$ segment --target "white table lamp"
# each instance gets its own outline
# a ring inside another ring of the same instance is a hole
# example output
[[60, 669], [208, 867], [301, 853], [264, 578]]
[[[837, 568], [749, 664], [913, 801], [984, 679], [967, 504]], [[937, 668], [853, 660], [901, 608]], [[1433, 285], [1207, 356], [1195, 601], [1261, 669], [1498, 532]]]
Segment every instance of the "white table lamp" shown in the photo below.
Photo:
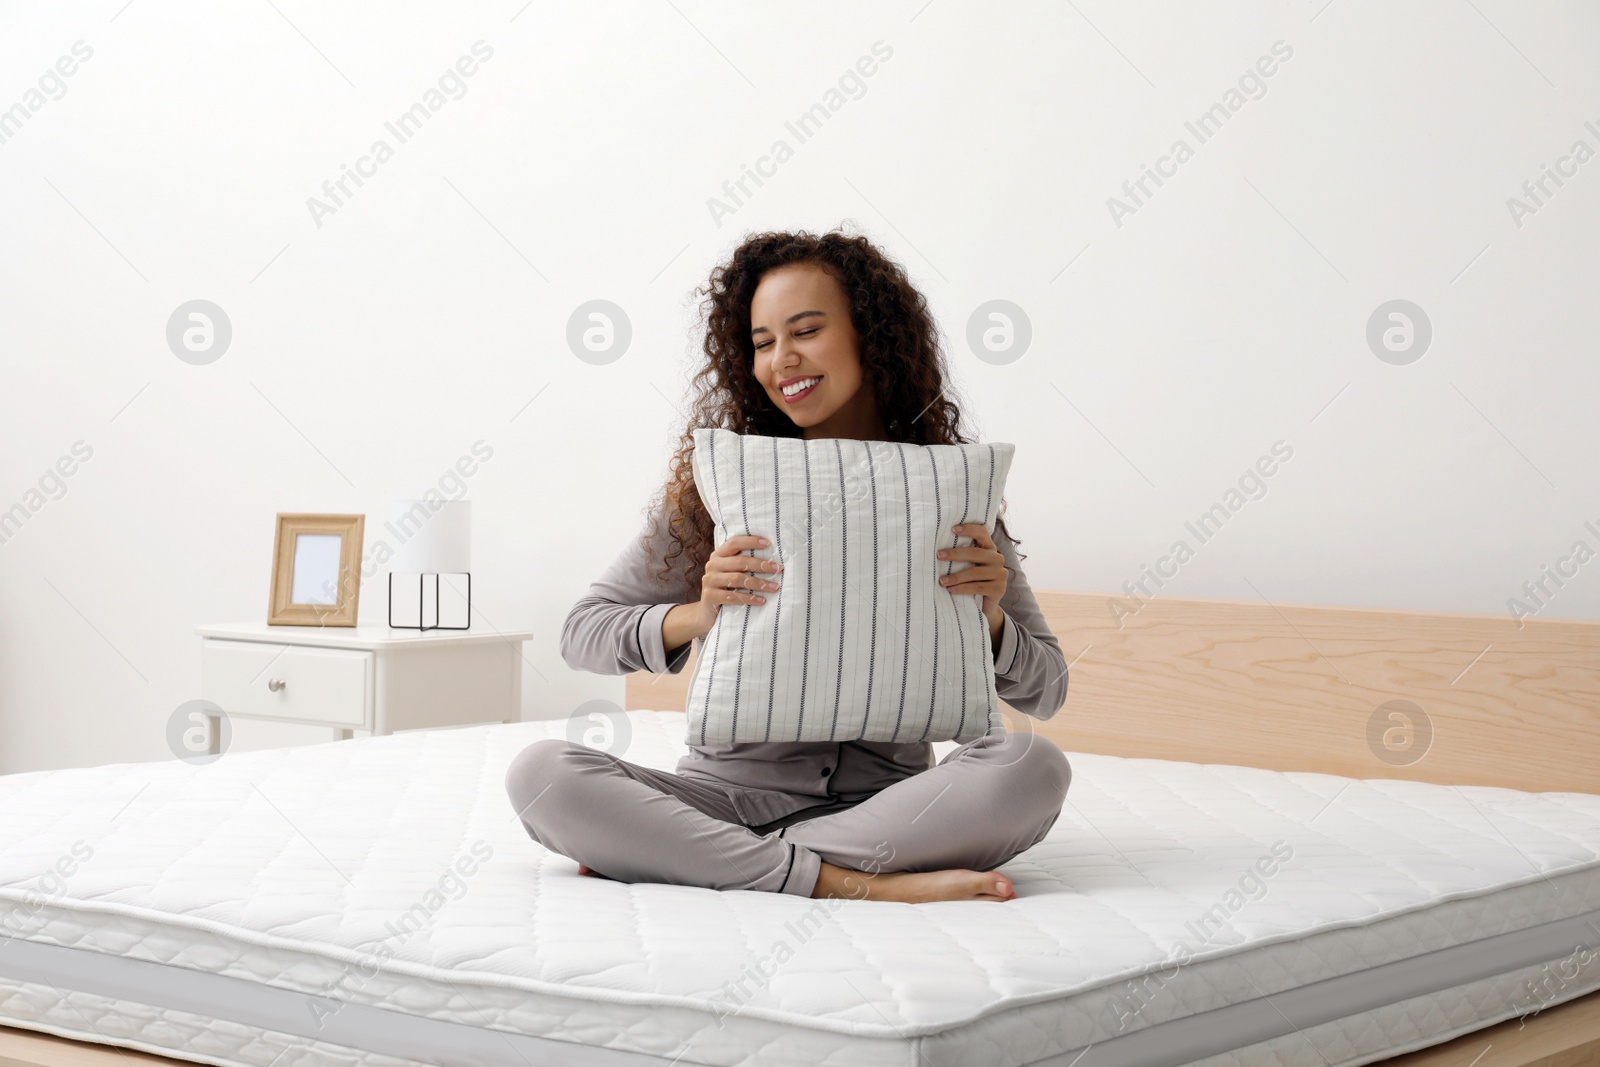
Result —
[[[471, 502], [450, 500], [396, 499], [390, 502], [386, 533], [398, 543], [389, 567], [389, 624], [391, 628], [465, 630], [470, 627], [471, 599]], [[446, 625], [440, 619], [440, 578], [442, 574], [466, 576], [465, 600], [460, 625]], [[409, 603], [409, 578], [416, 577], [416, 623], [396, 623], [396, 574], [403, 576], [401, 597]], [[428, 622], [430, 601], [432, 610], [432, 624]]]

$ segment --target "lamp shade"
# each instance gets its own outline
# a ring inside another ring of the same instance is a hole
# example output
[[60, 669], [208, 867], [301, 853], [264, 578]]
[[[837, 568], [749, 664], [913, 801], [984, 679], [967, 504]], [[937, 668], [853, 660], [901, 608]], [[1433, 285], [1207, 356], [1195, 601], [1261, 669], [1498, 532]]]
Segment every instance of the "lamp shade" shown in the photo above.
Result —
[[471, 501], [430, 501], [415, 499], [395, 499], [390, 502], [388, 532], [397, 540], [397, 549], [389, 565], [389, 571], [399, 573], [457, 574], [471, 571]]

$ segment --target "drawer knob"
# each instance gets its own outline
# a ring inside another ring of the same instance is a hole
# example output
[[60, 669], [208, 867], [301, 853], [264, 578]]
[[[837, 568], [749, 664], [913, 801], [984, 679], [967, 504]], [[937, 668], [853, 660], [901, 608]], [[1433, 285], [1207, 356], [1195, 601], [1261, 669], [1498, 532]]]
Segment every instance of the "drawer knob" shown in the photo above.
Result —
[[286, 684], [283, 680], [274, 678], [269, 680], [267, 684], [269, 691], [274, 692], [282, 691], [286, 688]]

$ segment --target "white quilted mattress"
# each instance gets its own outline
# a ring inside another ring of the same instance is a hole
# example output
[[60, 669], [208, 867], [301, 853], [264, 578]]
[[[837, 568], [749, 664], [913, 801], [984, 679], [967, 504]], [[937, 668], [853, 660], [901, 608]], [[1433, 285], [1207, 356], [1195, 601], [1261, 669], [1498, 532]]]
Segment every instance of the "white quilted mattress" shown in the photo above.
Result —
[[[838, 901], [578, 878], [573, 862], [537, 847], [516, 823], [503, 790], [504, 767], [525, 744], [566, 731], [557, 721], [423, 732], [226, 756], [212, 764], [127, 764], [0, 777], [0, 990], [0, 1023], [219, 1064], [288, 1067], [317, 1064], [579, 1065], [1077, 1065], [1359, 1065], [1600, 989], [1600, 798], [1078, 755], [1064, 813], [1045, 840], [1002, 869], [1016, 882], [1018, 900], [915, 905]], [[682, 715], [636, 711], [626, 759], [669, 768], [682, 752]]]

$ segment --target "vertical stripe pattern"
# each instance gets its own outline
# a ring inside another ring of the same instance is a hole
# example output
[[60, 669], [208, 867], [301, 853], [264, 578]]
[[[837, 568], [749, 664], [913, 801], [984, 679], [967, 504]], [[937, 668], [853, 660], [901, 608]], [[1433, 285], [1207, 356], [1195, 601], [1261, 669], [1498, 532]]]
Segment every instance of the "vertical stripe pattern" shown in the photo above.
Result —
[[[742, 690], [743, 667], [746, 661], [745, 648], [751, 612], [753, 605], [740, 605], [741, 610], [735, 613], [739, 619], [739, 633], [737, 655], [735, 661], [735, 676], [732, 688], [733, 695], [731, 712], [730, 739], [738, 736], [738, 720]], [[747, 535], [751, 533], [748, 515], [748, 487], [745, 478], [745, 447], [736, 450], [739, 474], [739, 503], [741, 515], [741, 533]], [[719, 623], [723, 612], [719, 608], [718, 617]]]
[[847, 484], [844, 471], [842, 446], [840, 441], [834, 439], [835, 451], [839, 474], [839, 494], [836, 499], [837, 513], [840, 529], [840, 570], [839, 589], [840, 619], [838, 635], [838, 648], [835, 660], [837, 667], [835, 683], [833, 720], [827, 739], [831, 740], [837, 738], [839, 716], [842, 705], [842, 690], [845, 638], [847, 631], [848, 609], [847, 584], [844, 577], [851, 562], [849, 551], [847, 516], [843, 508]]
[[[772, 718], [775, 704], [779, 640], [782, 621], [781, 616], [784, 600], [777, 598], [768, 598], [773, 607], [773, 634], [768, 689], [768, 699], [765, 741], [771, 741]], [[773, 536], [769, 538], [778, 559], [782, 561], [781, 476], [778, 461], [779, 451], [773, 448]]]
[[800, 740], [804, 732], [807, 689], [810, 667], [811, 629], [814, 565], [815, 567], [813, 512], [810, 455], [810, 449], [802, 449], [805, 495], [806, 532], [804, 545], [806, 554], [805, 572], [806, 592], [803, 608], [805, 614], [804, 641], [795, 740]]
[[937, 578], [970, 567], [966, 561], [938, 561], [937, 550], [974, 543], [949, 529], [956, 522], [980, 523], [992, 530], [1015, 446], [1003, 443], [922, 446], [891, 442], [742, 436], [724, 429], [696, 429], [693, 468], [696, 484], [721, 539], [739, 532], [765, 537], [770, 545], [754, 555], [783, 562], [776, 592], [757, 605], [723, 606], [700, 647], [687, 701], [690, 744], [709, 745], [754, 741], [971, 741], [1000, 726], [990, 641], [979, 596], [951, 593]]

